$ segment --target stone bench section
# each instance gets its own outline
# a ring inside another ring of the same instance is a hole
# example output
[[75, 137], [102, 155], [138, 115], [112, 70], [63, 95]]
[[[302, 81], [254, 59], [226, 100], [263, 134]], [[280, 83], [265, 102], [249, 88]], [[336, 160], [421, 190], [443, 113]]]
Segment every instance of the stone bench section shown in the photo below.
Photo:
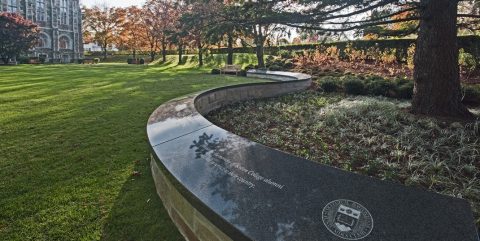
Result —
[[310, 76], [297, 73], [250, 70], [246, 76], [267, 79], [272, 82], [246, 84], [219, 88], [172, 100], [162, 105], [150, 116], [147, 127], [147, 133], [152, 152], [151, 168], [157, 191], [173, 221], [188, 241], [240, 240], [273, 241], [355, 240], [412, 241], [428, 240], [475, 241], [478, 237], [470, 206], [467, 201], [355, 174], [319, 164], [254, 142], [229, 132], [214, 125], [202, 116], [211, 111], [226, 105], [245, 100], [271, 97], [307, 89], [311, 83]]

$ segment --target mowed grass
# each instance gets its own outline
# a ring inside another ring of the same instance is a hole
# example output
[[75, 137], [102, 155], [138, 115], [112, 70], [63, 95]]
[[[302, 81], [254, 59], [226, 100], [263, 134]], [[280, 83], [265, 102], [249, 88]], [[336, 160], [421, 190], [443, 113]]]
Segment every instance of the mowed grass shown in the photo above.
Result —
[[156, 193], [149, 169], [149, 149], [145, 130], [148, 117], [159, 105], [175, 97], [214, 87], [255, 81], [257, 80], [231, 76], [208, 75], [208, 69], [197, 69], [192, 66], [177, 66], [172, 63], [146, 67], [117, 64], [91, 65], [0, 66], [0, 240], [169, 240], [183, 240], [170, 220]]

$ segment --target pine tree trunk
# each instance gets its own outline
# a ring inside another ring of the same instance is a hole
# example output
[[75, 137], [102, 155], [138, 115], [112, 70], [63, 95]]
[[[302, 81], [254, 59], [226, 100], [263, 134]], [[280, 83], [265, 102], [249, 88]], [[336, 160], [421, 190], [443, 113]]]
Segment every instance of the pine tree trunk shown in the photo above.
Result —
[[461, 90], [458, 61], [457, 16], [457, 8], [458, 2], [449, 0], [421, 0], [422, 8], [420, 11], [421, 16], [420, 25], [414, 60], [415, 64], [414, 73], [415, 86], [412, 104], [412, 112], [416, 114], [423, 114], [433, 116], [439, 116], [461, 118], [468, 118], [473, 116], [461, 102]]
[[227, 56], [227, 64], [229, 65], [233, 65], [233, 38], [231, 34], [228, 34], [228, 46], [227, 53], [228, 51]]

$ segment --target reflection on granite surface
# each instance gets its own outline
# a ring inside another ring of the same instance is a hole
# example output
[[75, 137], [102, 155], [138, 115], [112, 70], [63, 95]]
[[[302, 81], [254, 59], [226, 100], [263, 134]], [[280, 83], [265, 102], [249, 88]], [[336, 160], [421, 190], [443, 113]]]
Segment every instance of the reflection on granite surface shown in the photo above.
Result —
[[212, 124], [196, 111], [192, 100], [193, 96], [187, 96], [187, 97], [176, 99], [166, 103], [152, 113], [149, 119], [147, 127], [147, 133], [149, 138], [150, 144], [154, 146], [170, 140], [179, 136], [187, 134], [206, 127], [212, 125]]

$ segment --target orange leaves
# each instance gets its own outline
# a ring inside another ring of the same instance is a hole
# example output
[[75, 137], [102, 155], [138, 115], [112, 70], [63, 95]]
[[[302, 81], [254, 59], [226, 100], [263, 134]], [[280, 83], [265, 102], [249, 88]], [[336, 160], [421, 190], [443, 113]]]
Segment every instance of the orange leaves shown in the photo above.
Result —
[[121, 26], [124, 22], [126, 17], [126, 13], [125, 9], [111, 7], [113, 8], [96, 6], [92, 8], [83, 8], [83, 12], [84, 16], [83, 21], [83, 28], [85, 32], [89, 32], [89, 34], [84, 34], [84, 36], [88, 38], [84, 40], [89, 40], [88, 37], [89, 35], [96, 42], [102, 46], [103, 49], [113, 44], [115, 38]]

